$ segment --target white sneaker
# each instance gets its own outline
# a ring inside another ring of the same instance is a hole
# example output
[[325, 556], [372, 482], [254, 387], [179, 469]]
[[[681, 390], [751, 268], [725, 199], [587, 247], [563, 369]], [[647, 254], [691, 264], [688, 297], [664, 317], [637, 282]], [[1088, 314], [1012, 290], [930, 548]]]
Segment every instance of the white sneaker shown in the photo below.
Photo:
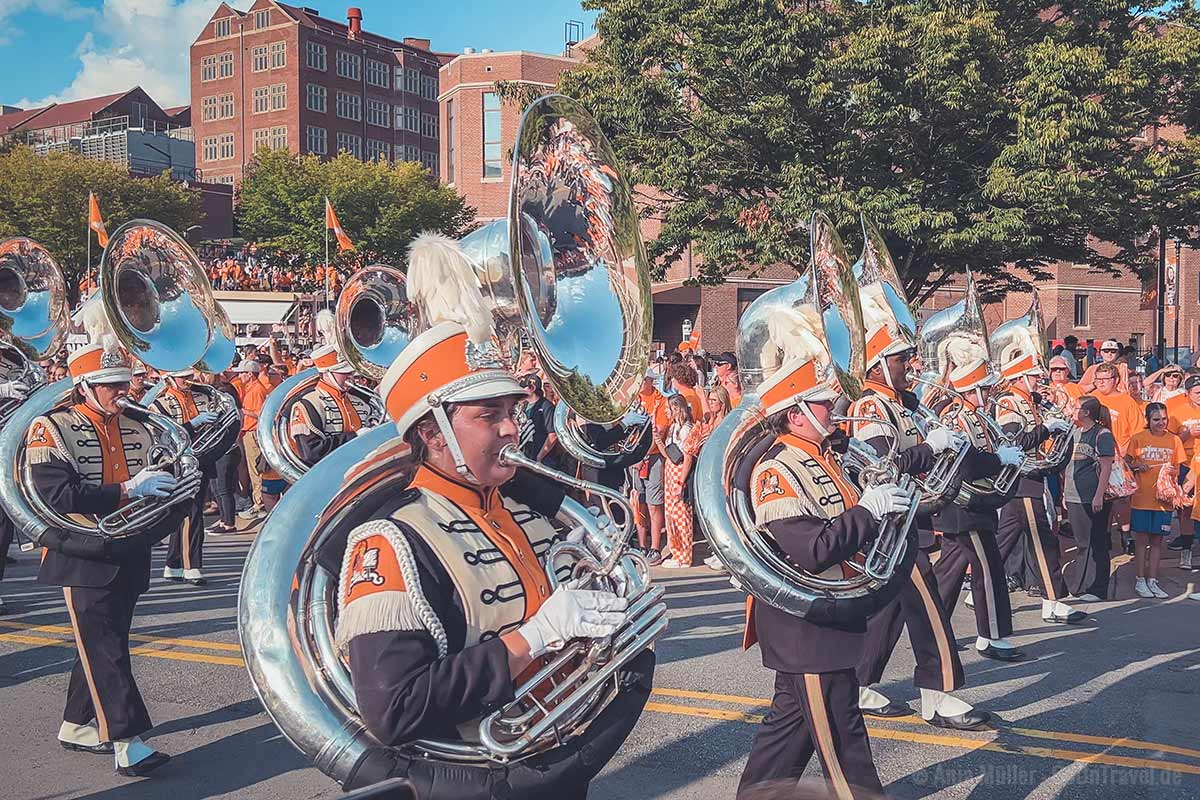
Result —
[[265, 516], [265, 510], [262, 506], [256, 505], [252, 505], [243, 511], [239, 512], [237, 516], [243, 519], [257, 519]]
[[1153, 596], [1154, 597], [1160, 599], [1165, 599], [1171, 596], [1161, 588], [1156, 579], [1152, 578], [1147, 580], [1147, 585]]
[[183, 572], [183, 579], [188, 582], [198, 586], [203, 585], [207, 582], [200, 569], [185, 569]]
[[714, 554], [704, 560], [705, 565], [712, 570], [717, 571], [724, 571], [724, 566]]
[[1090, 593], [1085, 593], [1085, 594], [1076, 596], [1077, 600], [1085, 602], [1105, 602], [1102, 598]]
[[678, 568], [679, 564], [677, 560], [673, 558], [668, 558], [662, 561], [658, 566], [665, 568]]
[[163, 578], [167, 580], [176, 581], [180, 581], [184, 579], [184, 570], [180, 568], [171, 568], [167, 566], [164, 566], [163, 573]]
[[1138, 577], [1135, 582], [1135, 591], [1138, 596], [1143, 598], [1150, 599], [1154, 598], [1155, 595], [1148, 585], [1146, 579], [1142, 577]]

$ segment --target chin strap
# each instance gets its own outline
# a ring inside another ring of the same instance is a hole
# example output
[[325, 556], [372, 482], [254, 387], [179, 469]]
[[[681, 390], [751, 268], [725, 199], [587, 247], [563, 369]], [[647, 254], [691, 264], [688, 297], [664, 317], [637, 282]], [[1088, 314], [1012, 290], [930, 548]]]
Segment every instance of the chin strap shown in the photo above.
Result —
[[819, 423], [809, 408], [808, 403], [799, 400], [798, 405], [801, 412], [818, 433], [820, 433], [823, 438], [827, 438], [831, 435], [831, 431], [823, 425]]
[[443, 403], [439, 402], [432, 406], [432, 413], [435, 420], [446, 441], [455, 464], [456, 471], [465, 479], [473, 483], [480, 483], [467, 466], [460, 446], [454, 433]]

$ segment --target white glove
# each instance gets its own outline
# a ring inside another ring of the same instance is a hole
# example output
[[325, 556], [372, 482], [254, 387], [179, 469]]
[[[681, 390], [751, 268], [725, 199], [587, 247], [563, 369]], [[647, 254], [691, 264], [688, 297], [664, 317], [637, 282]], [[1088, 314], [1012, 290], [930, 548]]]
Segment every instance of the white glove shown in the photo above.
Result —
[[905, 513], [910, 509], [914, 498], [895, 484], [890, 483], [871, 487], [862, 493], [858, 505], [867, 509], [877, 521], [890, 514]]
[[957, 450], [962, 444], [965, 438], [959, 433], [946, 428], [939, 427], [932, 430], [925, 439], [925, 443], [932, 449], [935, 454], [948, 450]]
[[219, 415], [211, 411], [204, 411], [198, 413], [191, 421], [192, 427], [199, 427], [213, 423], [219, 419]]
[[627, 412], [622, 419], [622, 424], [626, 427], [636, 427], [645, 424], [649, 419], [647, 415], [634, 412]]
[[1064, 433], [1070, 431], [1072, 427], [1071, 423], [1066, 420], [1056, 417], [1045, 421], [1044, 426], [1050, 434]]
[[1025, 453], [1021, 448], [1011, 445], [1002, 445], [997, 448], [995, 452], [1003, 466], [1018, 466], [1024, 461]]
[[145, 497], [166, 498], [175, 488], [177, 484], [176, 478], [169, 473], [161, 470], [144, 470], [122, 484], [123, 491], [129, 498]]
[[547, 652], [560, 650], [568, 641], [578, 638], [602, 638], [614, 634], [625, 621], [628, 601], [608, 592], [572, 588], [562, 584], [518, 631], [529, 645], [531, 657], [537, 658]]
[[19, 381], [12, 381], [10, 382], [0, 382], [0, 399], [5, 399], [24, 400], [29, 393], [30, 387], [24, 383]]

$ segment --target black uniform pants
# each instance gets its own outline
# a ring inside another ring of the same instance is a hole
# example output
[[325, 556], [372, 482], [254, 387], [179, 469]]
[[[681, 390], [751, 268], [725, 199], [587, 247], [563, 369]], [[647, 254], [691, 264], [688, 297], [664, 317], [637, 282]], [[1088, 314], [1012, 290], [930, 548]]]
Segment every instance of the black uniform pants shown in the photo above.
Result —
[[774, 698], [769, 712], [756, 733], [747, 764], [739, 785], [739, 794], [760, 783], [772, 781], [795, 781], [799, 779], [815, 750], [832, 789], [831, 796], [842, 800], [882, 796], [882, 786], [873, 760], [863, 718], [858, 706], [859, 685], [852, 668], [833, 672], [809, 674], [776, 673]]
[[1090, 504], [1066, 502], [1068, 518], [1076, 546], [1075, 552], [1065, 569], [1067, 589], [1074, 595], [1092, 594], [1102, 599], [1108, 599], [1109, 582], [1111, 569], [1111, 535], [1109, 529], [1109, 520], [1112, 504], [1106, 501], [1099, 512], [1094, 512]]
[[971, 588], [979, 636], [991, 639], [1005, 638], [1012, 634], [1012, 614], [1003, 561], [998, 548], [994, 531], [985, 530], [956, 533], [944, 533], [941, 555], [934, 568], [940, 595], [948, 617], [952, 615], [958, 600], [968, 567], [972, 573]]
[[173, 569], [201, 569], [203, 560], [204, 522], [203, 511], [208, 495], [208, 480], [204, 480], [188, 515], [176, 530], [172, 532], [169, 540], [166, 561], [166, 566]]
[[127, 739], [142, 734], [151, 728], [150, 716], [132, 674], [129, 646], [129, 634], [138, 593], [133, 580], [145, 581], [144, 576], [136, 579], [123, 569], [108, 587], [62, 587], [76, 642], [77, 652], [70, 679], [63, 719], [80, 726], [96, 719], [101, 741]]
[[941, 601], [936, 578], [928, 554], [920, 550], [908, 580], [897, 597], [869, 619], [862, 657], [856, 670], [857, 680], [862, 687], [878, 684], [897, 644], [902, 630], [907, 625], [910, 643], [916, 658], [914, 685], [921, 688], [950, 692], [962, 687], [964, 683], [963, 669], [952, 628]]
[[1005, 504], [1001, 510], [997, 535], [997, 543], [1002, 561], [1007, 560], [1019, 541], [1025, 541], [1036, 565], [1035, 573], [1044, 597], [1049, 600], [1062, 600], [1067, 594], [1063, 577], [1059, 545], [1047, 517], [1043, 498], [1017, 497]]
[[4, 576], [7, 564], [8, 549], [13, 541], [15, 533], [15, 524], [0, 510], [0, 581]]

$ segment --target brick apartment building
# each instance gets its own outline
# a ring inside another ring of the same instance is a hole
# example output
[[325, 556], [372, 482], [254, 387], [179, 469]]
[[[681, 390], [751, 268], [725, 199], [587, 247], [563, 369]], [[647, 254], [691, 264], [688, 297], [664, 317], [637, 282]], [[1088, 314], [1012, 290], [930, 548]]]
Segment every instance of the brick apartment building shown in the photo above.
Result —
[[[523, 109], [502, 102], [495, 90], [496, 81], [517, 81], [547, 92], [553, 91], [561, 74], [576, 65], [597, 39], [593, 37], [579, 42], [568, 42], [563, 56], [520, 51], [498, 52], [470, 48], [445, 63], [440, 69], [441, 141], [441, 181], [453, 186], [476, 210], [481, 223], [506, 215], [511, 176], [511, 153]], [[698, 267], [690, 252], [668, 266], [663, 280], [654, 284], [654, 342], [668, 350], [679, 344], [693, 325], [700, 324], [701, 347], [709, 351], [734, 350], [737, 320], [752, 300], [772, 287], [794, 280], [795, 275], [788, 267], [769, 270], [753, 279], [735, 275], [724, 285], [715, 287], [684, 286], [684, 282]], [[652, 218], [641, 223], [643, 238], [650, 241], [657, 237], [662, 223]], [[646, 187], [638, 187], [641, 194], [651, 191]]]
[[360, 158], [418, 161], [437, 175], [439, 154], [438, 68], [448, 57], [431, 51], [429, 40], [413, 38], [397, 40], [364, 31], [362, 10], [349, 7], [345, 23], [326, 19], [312, 9], [266, 0], [257, 0], [244, 12], [221, 3], [190, 48], [192, 119], [195, 132], [197, 165], [209, 179], [236, 184], [257, 148], [286, 148], [294, 153], [331, 157], [344, 150]]

